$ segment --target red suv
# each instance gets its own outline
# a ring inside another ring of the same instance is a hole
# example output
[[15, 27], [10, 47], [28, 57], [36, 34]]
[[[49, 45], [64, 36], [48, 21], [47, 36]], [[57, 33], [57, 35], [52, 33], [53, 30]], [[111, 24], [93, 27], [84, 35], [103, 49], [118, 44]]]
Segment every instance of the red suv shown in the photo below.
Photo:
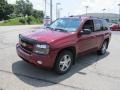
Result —
[[72, 16], [73, 17], [62, 18], [58, 19], [55, 21], [50, 25], [49, 26], [36, 31], [32, 31], [27, 33], [21, 34], [19, 36], [19, 42], [16, 47], [17, 49], [17, 54], [25, 61], [39, 67], [43, 67], [49, 69], [53, 69], [59, 74], [64, 74], [70, 70], [75, 61], [76, 56], [81, 55], [83, 55], [89, 52], [97, 51], [98, 54], [102, 55], [106, 53], [106, 49], [108, 48], [109, 40], [110, 42], [111, 32], [107, 23], [106, 20], [101, 19], [97, 18], [90, 17], [86, 17]]

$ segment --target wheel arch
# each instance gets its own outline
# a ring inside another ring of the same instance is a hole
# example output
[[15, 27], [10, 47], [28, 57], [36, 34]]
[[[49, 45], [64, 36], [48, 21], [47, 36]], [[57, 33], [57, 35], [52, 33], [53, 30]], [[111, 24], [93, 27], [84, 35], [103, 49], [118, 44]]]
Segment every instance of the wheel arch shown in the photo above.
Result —
[[105, 42], [106, 40], [107, 44], [107, 49], [108, 47], [108, 43], [109, 45], [110, 40], [111, 39], [107, 38], [103, 41]]
[[57, 59], [60, 54], [61, 53], [66, 50], [70, 51], [73, 55], [73, 64], [75, 64], [76, 54], [76, 48], [73, 46], [68, 46], [70, 47], [66, 47], [60, 50], [57, 55], [56, 58]]

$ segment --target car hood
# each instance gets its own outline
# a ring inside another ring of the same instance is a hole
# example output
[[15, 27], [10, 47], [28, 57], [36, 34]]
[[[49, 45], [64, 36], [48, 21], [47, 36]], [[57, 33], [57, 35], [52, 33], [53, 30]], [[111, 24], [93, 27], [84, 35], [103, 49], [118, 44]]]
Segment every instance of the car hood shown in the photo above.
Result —
[[24, 36], [28, 38], [36, 40], [42, 42], [44, 42], [48, 43], [53, 42], [60, 39], [64, 38], [70, 35], [71, 34], [73, 33], [63, 32], [55, 31], [48, 29], [38, 29], [40, 30], [35, 30], [22, 34]]

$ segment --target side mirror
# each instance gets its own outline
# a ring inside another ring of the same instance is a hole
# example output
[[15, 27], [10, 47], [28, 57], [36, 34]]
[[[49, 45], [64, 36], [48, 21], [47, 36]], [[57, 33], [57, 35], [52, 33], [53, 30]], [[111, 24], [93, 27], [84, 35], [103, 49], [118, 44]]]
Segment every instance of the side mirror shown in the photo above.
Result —
[[44, 24], [45, 27], [49, 27], [51, 25], [49, 24]]
[[91, 34], [92, 32], [92, 30], [90, 29], [84, 29], [79, 33], [82, 35]]
[[53, 22], [46, 22], [48, 23], [44, 23], [44, 25], [45, 27], [49, 27]]

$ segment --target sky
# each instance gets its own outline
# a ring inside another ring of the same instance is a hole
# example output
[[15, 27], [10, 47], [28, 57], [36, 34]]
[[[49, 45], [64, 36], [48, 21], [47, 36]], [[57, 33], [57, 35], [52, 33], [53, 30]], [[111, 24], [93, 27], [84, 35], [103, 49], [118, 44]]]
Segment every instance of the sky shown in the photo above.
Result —
[[[103, 13], [102, 9], [106, 8], [104, 9], [107, 9], [103, 12], [108, 13], [117, 13], [117, 14], [119, 13], [119, 9], [118, 5], [120, 2], [120, 0], [53, 0], [53, 16], [55, 19], [56, 7], [56, 3], [58, 3], [58, 2], [62, 4], [58, 7], [62, 8], [61, 13], [61, 17], [67, 16], [70, 15], [77, 15], [84, 14], [86, 11], [85, 6], [89, 6], [88, 11], [88, 13]], [[40, 10], [44, 10], [44, 0], [29, 0], [33, 3], [34, 9]], [[49, 3], [50, 5], [50, 0], [47, 0], [47, 15], [49, 15], [50, 8]], [[9, 2], [7, 3], [13, 4], [17, 1], [15, 0], [6, 0]]]

